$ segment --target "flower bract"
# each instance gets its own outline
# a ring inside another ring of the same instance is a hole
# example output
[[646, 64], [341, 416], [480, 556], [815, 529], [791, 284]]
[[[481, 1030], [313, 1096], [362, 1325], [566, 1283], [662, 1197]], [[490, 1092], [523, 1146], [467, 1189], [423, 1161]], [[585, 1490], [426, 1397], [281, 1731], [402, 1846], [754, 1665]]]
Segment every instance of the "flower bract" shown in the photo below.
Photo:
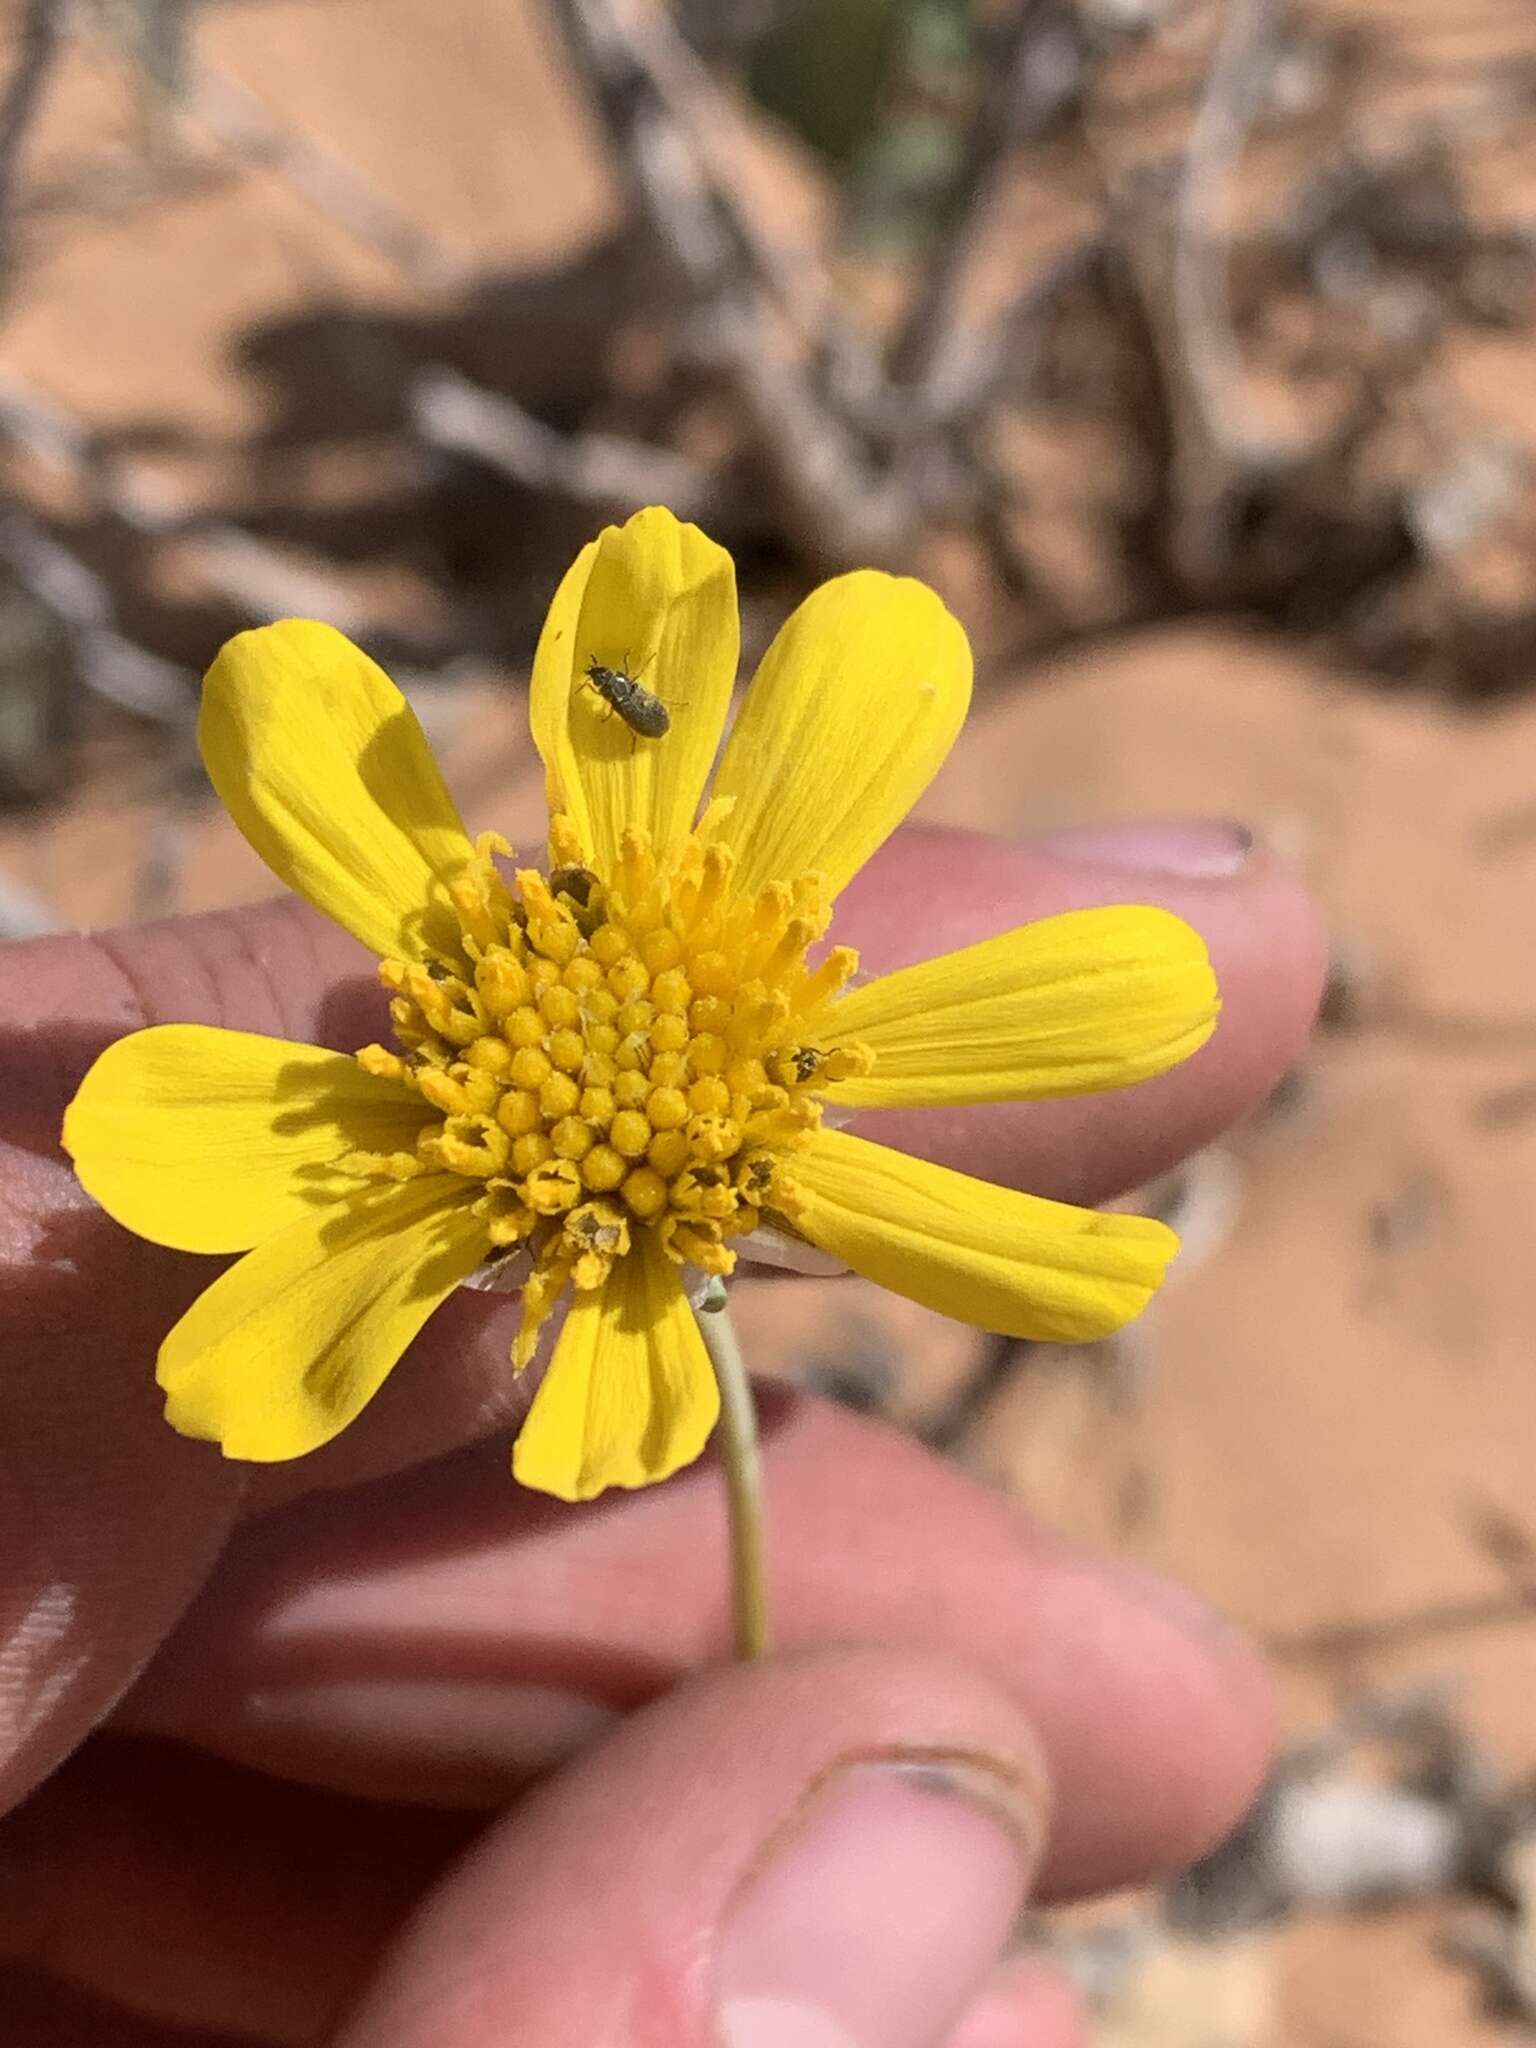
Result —
[[[1059, 1342], [1103, 1337], [1140, 1311], [1159, 1283], [1177, 1240], [1159, 1221], [1083, 1209], [992, 1186], [839, 1128], [854, 1112], [1035, 1098], [1125, 1086], [1182, 1061], [1210, 1036], [1219, 1006], [1204, 943], [1158, 907], [1069, 911], [872, 981], [831, 929], [837, 892], [897, 826], [943, 762], [969, 705], [972, 661], [963, 631], [931, 590], [915, 581], [863, 570], [829, 581], [798, 607], [767, 650], [722, 747], [740, 651], [732, 560], [700, 531], [653, 507], [586, 546], [559, 587], [535, 655], [530, 713], [551, 809], [547, 859], [524, 865], [494, 833], [471, 840], [406, 699], [371, 660], [327, 625], [291, 620], [236, 636], [207, 676], [198, 736], [211, 780], [234, 820], [277, 875], [378, 955], [392, 1034], [350, 1055], [201, 1025], [163, 1025], [118, 1040], [93, 1065], [67, 1115], [64, 1137], [82, 1183], [122, 1225], [186, 1252], [245, 1254], [217, 1277], [165, 1339], [157, 1371], [173, 1426], [243, 1460], [287, 1460], [317, 1448], [359, 1414], [438, 1302], [474, 1275], [521, 1292], [512, 1365], [526, 1367], [558, 1307], [565, 1315], [513, 1459], [522, 1482], [570, 1499], [661, 1479], [700, 1453], [719, 1402], [688, 1294], [706, 1276], [727, 1276], [763, 1230], [790, 1235], [918, 1302], [998, 1332]], [[666, 708], [639, 731], [614, 695], [616, 674]]]

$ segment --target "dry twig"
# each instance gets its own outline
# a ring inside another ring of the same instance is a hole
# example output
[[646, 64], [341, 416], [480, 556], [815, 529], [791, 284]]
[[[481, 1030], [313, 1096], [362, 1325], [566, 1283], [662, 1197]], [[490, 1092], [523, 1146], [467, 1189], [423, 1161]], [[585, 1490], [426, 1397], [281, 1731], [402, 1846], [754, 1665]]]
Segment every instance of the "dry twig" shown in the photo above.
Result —
[[427, 446], [496, 468], [521, 487], [608, 510], [629, 511], [650, 503], [665, 502], [680, 518], [721, 524], [726, 489], [719, 479], [675, 451], [598, 431], [564, 434], [539, 421], [507, 395], [487, 391], [444, 365], [423, 370], [411, 388], [411, 421]]
[[473, 266], [441, 245], [325, 143], [292, 130], [272, 117], [255, 97], [237, 83], [204, 67], [194, 76], [189, 97], [190, 109], [235, 161], [275, 170], [298, 195], [364, 246], [374, 250], [423, 291], [449, 291], [466, 287], [473, 279]]

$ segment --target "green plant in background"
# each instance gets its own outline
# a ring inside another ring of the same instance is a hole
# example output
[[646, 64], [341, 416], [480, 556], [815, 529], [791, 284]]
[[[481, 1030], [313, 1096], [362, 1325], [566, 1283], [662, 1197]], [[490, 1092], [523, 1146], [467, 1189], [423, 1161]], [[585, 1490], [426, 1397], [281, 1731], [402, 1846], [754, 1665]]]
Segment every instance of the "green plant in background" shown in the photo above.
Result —
[[784, 122], [835, 168], [847, 186], [849, 238], [867, 246], [904, 246], [935, 233], [951, 218], [961, 194], [966, 141], [982, 74], [986, 37], [973, 0], [835, 0], [797, 8], [758, 42], [747, 65], [748, 86], [758, 103]]
[[849, 168], [867, 147], [878, 124], [903, 16], [910, 11], [912, 0], [831, 0], [831, 4], [803, 5], [762, 39], [749, 60], [748, 79], [752, 95], [834, 165]]

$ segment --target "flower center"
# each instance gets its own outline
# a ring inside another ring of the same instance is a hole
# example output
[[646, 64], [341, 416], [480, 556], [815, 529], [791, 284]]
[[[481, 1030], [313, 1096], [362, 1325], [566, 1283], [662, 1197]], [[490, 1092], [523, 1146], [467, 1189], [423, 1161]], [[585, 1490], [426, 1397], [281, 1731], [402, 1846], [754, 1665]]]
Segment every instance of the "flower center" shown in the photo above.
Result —
[[356, 1055], [366, 1071], [405, 1083], [441, 1116], [425, 1125], [413, 1153], [350, 1156], [356, 1170], [400, 1178], [447, 1171], [483, 1186], [477, 1202], [495, 1258], [523, 1251], [530, 1261], [515, 1362], [531, 1358], [539, 1328], [565, 1287], [596, 1288], [646, 1228], [671, 1260], [723, 1276], [736, 1265], [729, 1241], [757, 1227], [763, 1207], [788, 1204], [780, 1162], [808, 1142], [821, 1117], [820, 1086], [869, 1069], [865, 1048], [816, 1044], [815, 1015], [857, 968], [856, 952], [837, 946], [813, 969], [805, 959], [830, 922], [824, 882], [814, 875], [744, 896], [732, 889], [733, 853], [704, 823], [664, 862], [641, 831], [625, 832], [616, 874], [603, 879], [583, 865], [569, 820], [552, 821], [550, 875], [526, 868], [507, 883], [492, 857], [512, 851], [495, 834], [481, 837], [475, 862], [450, 888], [462, 935], [462, 957], [380, 963], [399, 1052], [373, 1044]]

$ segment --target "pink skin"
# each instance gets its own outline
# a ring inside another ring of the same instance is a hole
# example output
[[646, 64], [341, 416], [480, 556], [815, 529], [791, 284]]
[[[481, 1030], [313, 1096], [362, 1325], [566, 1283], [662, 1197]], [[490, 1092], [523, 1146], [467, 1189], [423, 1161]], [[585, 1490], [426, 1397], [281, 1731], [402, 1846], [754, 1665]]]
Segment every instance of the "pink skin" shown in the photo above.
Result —
[[1001, 1966], [973, 2003], [959, 2026], [944, 2044], [944, 2048], [1088, 2048], [1088, 2036], [1076, 1995], [1064, 1975], [1052, 1965], [1036, 1957], [1025, 1957]]
[[[63, 1103], [100, 1045], [145, 1021], [204, 1020], [351, 1047], [377, 1031], [362, 952], [307, 911], [286, 904], [93, 939], [50, 939], [0, 951], [0, 1457], [0, 1803], [9, 1804], [79, 1751], [0, 1832], [0, 1881], [26, 1908], [1, 1916], [0, 2037], [22, 2048], [98, 2039], [189, 2048], [317, 2041], [349, 1997], [364, 2003], [337, 2042], [489, 2048], [492, 2041], [717, 2048], [721, 1987], [685, 1959], [726, 1954], [736, 1880], [831, 1761], [918, 1751], [982, 1756], [1055, 1803], [1038, 1886], [1050, 1896], [1134, 1880], [1185, 1861], [1225, 1830], [1250, 1795], [1266, 1751], [1264, 1684], [1244, 1646], [1181, 1596], [1060, 1548], [1017, 1511], [878, 1427], [801, 1400], [775, 1402], [768, 1421], [775, 1594], [788, 1656], [757, 1669], [688, 1680], [722, 1652], [725, 1605], [713, 1474], [577, 1510], [520, 1496], [506, 1477], [506, 1440], [525, 1391], [507, 1386], [508, 1304], [468, 1294], [446, 1304], [359, 1425], [313, 1460], [253, 1476], [165, 1429], [152, 1381], [157, 1339], [215, 1266], [151, 1249], [110, 1224], [81, 1196], [55, 1143]], [[1122, 900], [1166, 903], [1207, 936], [1226, 998], [1221, 1030], [1195, 1061], [1128, 1096], [865, 1120], [866, 1128], [995, 1178], [1072, 1199], [1097, 1200], [1174, 1161], [1260, 1100], [1299, 1050], [1316, 1003], [1322, 942], [1300, 890], [1264, 855], [1223, 877], [1220, 833], [1181, 831], [1038, 851], [921, 832], [902, 835], [848, 891], [837, 928], [879, 970], [1060, 908]], [[930, 2048], [985, 2048], [993, 2037], [1068, 2048], [1074, 2023], [1057, 1979], [1038, 1969], [997, 1977], [962, 1955], [950, 1997], [959, 2030]], [[501, 1989], [449, 2017], [443, 1985]], [[489, 1806], [508, 1810], [466, 1856], [457, 1855]], [[80, 1751], [146, 1665], [116, 1724]], [[860, 1640], [890, 1645], [876, 1655], [815, 1648]], [[379, 1963], [408, 1903], [418, 1916]]]

